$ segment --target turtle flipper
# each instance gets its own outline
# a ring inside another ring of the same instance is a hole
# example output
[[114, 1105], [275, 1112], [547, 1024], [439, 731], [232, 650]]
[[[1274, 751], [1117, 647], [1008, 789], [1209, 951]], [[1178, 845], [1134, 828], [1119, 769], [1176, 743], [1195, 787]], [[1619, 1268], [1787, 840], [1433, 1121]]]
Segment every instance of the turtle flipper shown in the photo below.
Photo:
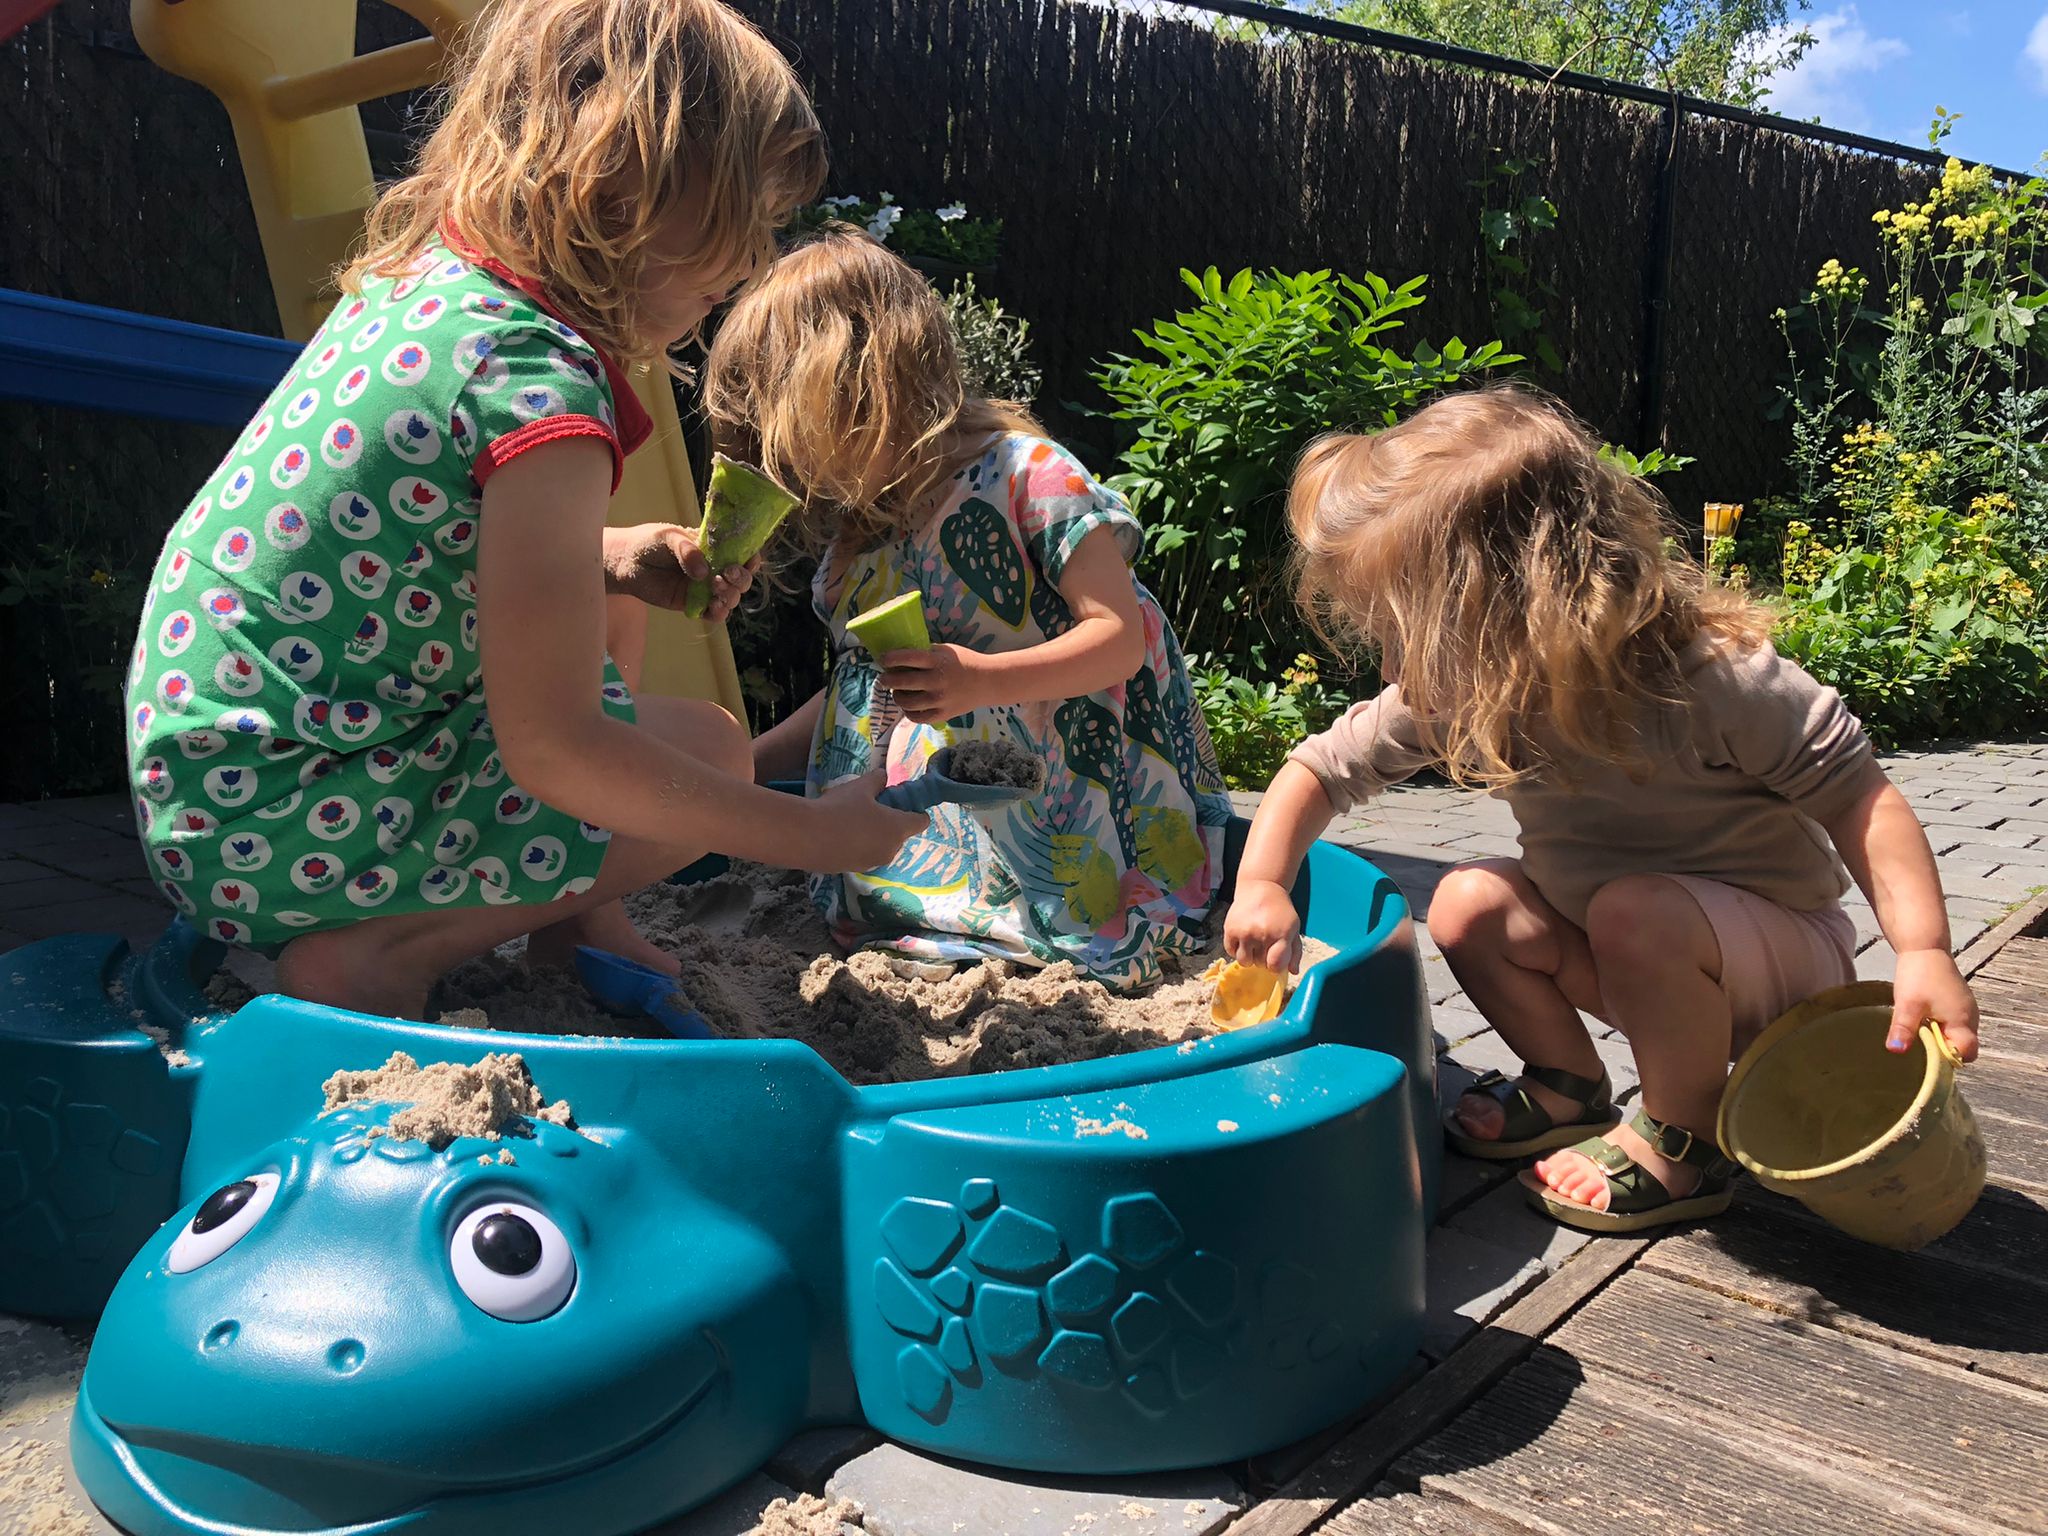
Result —
[[139, 1025], [180, 991], [177, 979], [195, 952], [188, 930], [169, 934], [151, 956], [132, 956], [122, 938], [109, 934], [72, 935], [34, 943], [0, 958], [0, 1311], [59, 1319], [95, 1317], [134, 1251], [179, 1205], [179, 1174], [189, 1127], [189, 1099], [179, 1071]]

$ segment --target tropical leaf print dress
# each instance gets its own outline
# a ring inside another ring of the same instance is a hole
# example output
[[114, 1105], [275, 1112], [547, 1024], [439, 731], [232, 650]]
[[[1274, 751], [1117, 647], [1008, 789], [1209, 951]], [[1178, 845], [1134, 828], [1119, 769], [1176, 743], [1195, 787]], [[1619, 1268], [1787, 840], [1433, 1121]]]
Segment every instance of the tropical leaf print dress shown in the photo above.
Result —
[[875, 549], [827, 556], [814, 583], [814, 604], [832, 632], [833, 663], [807, 776], [812, 794], [885, 762], [891, 783], [913, 776], [940, 747], [967, 740], [1013, 740], [1046, 763], [1045, 794], [991, 814], [944, 805], [885, 869], [814, 880], [813, 891], [842, 944], [886, 947], [933, 960], [1003, 956], [1035, 965], [1066, 960], [1115, 987], [1141, 986], [1158, 978], [1161, 953], [1194, 951], [1221, 875], [1223, 834], [1231, 809], [1176, 641], [1155, 598], [1137, 587], [1147, 646], [1140, 670], [1114, 688], [1066, 701], [980, 709], [933, 727], [909, 722], [880, 683], [876, 662], [846, 634], [848, 620], [899, 594], [919, 592], [931, 638], [987, 653], [1025, 649], [1067, 632], [1074, 620], [1057, 587], [1068, 558], [1090, 532], [1111, 528], [1128, 562], [1139, 554], [1140, 530], [1122, 503], [1056, 444], [1009, 434], [961, 469], [943, 489], [938, 507], [915, 530]]
[[[648, 433], [647, 417], [618, 371], [504, 269], [437, 246], [403, 276], [368, 280], [360, 297], [344, 298], [172, 529], [153, 575], [128, 684], [130, 766], [142, 839], [164, 896], [218, 939], [271, 949], [300, 934], [389, 913], [443, 906], [545, 901], [589, 888], [610, 834], [536, 800], [509, 779], [492, 737], [477, 649], [476, 564], [483, 484], [497, 467], [534, 445], [577, 434], [609, 440], [618, 464]], [[627, 692], [610, 665], [590, 679], [609, 713], [632, 719]]]

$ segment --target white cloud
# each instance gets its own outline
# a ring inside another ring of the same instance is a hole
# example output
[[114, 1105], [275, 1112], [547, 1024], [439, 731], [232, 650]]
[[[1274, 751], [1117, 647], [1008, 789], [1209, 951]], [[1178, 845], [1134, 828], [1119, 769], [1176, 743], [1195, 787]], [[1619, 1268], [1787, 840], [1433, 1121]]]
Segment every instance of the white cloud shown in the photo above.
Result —
[[[1765, 105], [1769, 110], [1798, 119], [1818, 118], [1828, 125], [1854, 131], [1867, 131], [1871, 115], [1861, 96], [1858, 77], [1870, 74], [1909, 54], [1908, 46], [1899, 38], [1874, 35], [1864, 25], [1854, 5], [1848, 5], [1805, 22], [1815, 41], [1793, 67], [1773, 77]], [[1765, 38], [1766, 50], [1798, 29], [1789, 24]]]
[[2026, 69], [2036, 89], [2048, 93], [2048, 10], [2033, 26], [2023, 50]]

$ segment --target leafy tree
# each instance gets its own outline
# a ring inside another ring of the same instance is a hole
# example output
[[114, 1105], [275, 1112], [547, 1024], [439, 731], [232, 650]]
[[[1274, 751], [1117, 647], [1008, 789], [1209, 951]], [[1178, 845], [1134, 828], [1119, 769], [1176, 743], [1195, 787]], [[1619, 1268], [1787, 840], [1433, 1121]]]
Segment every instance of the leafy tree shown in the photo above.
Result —
[[1306, 0], [1299, 8], [1330, 18], [1469, 47], [1537, 63], [1672, 89], [1753, 108], [1763, 100], [1771, 76], [1793, 65], [1815, 41], [1812, 32], [1792, 22], [1793, 14], [1810, 10], [1810, 0]]

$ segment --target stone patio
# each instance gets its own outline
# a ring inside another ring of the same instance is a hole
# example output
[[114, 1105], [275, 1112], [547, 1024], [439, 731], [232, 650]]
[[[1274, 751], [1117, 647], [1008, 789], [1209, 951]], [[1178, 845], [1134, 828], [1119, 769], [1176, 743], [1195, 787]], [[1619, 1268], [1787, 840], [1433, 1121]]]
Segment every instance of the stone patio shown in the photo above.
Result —
[[[1141, 1479], [1039, 1479], [982, 1472], [918, 1455], [856, 1429], [805, 1434], [719, 1501], [665, 1527], [660, 1536], [742, 1536], [768, 1501], [799, 1489], [856, 1497], [866, 1508], [866, 1529], [886, 1536], [1069, 1536], [1113, 1530], [1125, 1536], [1201, 1536], [1228, 1526], [1237, 1513], [1313, 1459], [1329, 1436], [1247, 1464]], [[1891, 755], [1885, 764], [1928, 827], [1941, 867], [1956, 947], [1961, 950], [2048, 881], [2048, 743], [1988, 744]], [[48, 935], [84, 929], [112, 930], [139, 944], [154, 939], [169, 915], [144, 871], [124, 798], [107, 797], [0, 807], [0, 952]], [[1446, 1157], [1442, 1222], [1429, 1239], [1429, 1311], [1419, 1373], [1591, 1240], [1536, 1219], [1507, 1180], [1512, 1168]], [[80, 1504], [60, 1457], [68, 1378], [82, 1360], [81, 1346], [50, 1328], [0, 1317], [0, 1472], [43, 1465], [64, 1509], [40, 1516], [0, 1497], [0, 1536], [16, 1530], [112, 1531]], [[1515, 852], [1512, 817], [1504, 804], [1466, 791], [1403, 788], [1334, 828], [1331, 837], [1368, 855], [1401, 884], [1420, 918], [1442, 874], [1462, 861]], [[1514, 1056], [1466, 1000], [1419, 928], [1440, 1050], [1439, 1094], [1451, 1100], [1480, 1070], [1515, 1067]], [[1859, 975], [1888, 977], [1893, 961], [1859, 892], [1848, 903], [1862, 942]], [[1621, 1088], [1632, 1090], [1635, 1079], [1625, 1041], [1601, 1030], [1601, 1051]], [[6, 1461], [17, 1440], [28, 1448]]]

